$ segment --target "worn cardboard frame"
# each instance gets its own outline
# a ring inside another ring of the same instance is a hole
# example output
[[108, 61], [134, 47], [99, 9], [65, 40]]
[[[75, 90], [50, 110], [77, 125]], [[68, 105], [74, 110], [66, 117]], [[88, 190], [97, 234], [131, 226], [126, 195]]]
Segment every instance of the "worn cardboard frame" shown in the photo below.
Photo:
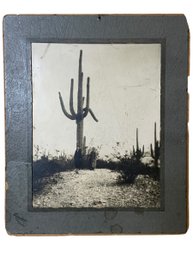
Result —
[[[184, 15], [17, 15], [6, 15], [3, 22], [4, 36], [4, 52], [6, 127], [6, 228], [8, 233], [13, 234], [127, 234], [164, 234], [185, 233], [188, 227], [187, 174], [187, 121], [187, 110], [188, 106], [187, 95], [188, 59], [189, 36], [187, 22]], [[158, 209], [98, 209], [32, 209], [32, 172], [33, 114], [32, 105], [33, 101], [31, 55], [31, 42], [69, 43], [161, 43], [162, 47], [161, 64], [161, 157], [162, 208]]]

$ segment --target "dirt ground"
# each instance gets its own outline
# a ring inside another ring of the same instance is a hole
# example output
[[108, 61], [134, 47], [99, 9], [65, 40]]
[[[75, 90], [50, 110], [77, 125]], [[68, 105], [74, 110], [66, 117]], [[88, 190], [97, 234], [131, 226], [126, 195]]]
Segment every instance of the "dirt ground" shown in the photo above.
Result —
[[50, 208], [73, 207], [79, 208], [84, 207], [102, 208], [107, 207], [129, 207], [160, 208], [160, 186], [158, 181], [155, 181], [147, 176], [139, 175], [133, 185], [121, 184], [116, 183], [119, 173], [104, 169], [97, 169], [95, 170], [77, 170], [57, 173], [51, 177], [41, 193], [34, 195], [33, 200], [33, 207]]

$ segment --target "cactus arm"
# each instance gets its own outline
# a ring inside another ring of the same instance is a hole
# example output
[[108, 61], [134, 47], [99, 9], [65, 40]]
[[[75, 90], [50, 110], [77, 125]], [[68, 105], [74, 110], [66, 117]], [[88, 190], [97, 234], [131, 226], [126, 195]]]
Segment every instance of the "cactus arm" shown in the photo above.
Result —
[[89, 107], [89, 110], [88, 110], [92, 117], [97, 123], [98, 121], [98, 120], [91, 109]]
[[75, 118], [76, 115], [73, 104], [73, 89], [74, 81], [72, 78], [71, 80], [70, 95], [70, 111], [73, 117], [74, 116]]
[[138, 127], [136, 130], [136, 149], [139, 150], [138, 136]]
[[88, 76], [87, 81], [87, 91], [86, 104], [86, 108], [84, 108], [83, 118], [84, 118], [88, 115], [89, 109], [89, 102], [90, 98], [89, 100], [90, 94], [90, 79]]
[[66, 117], [72, 120], [75, 120], [77, 118], [73, 116], [68, 113], [65, 108], [62, 97], [60, 91], [59, 93], [59, 98], [61, 106], [63, 112]]

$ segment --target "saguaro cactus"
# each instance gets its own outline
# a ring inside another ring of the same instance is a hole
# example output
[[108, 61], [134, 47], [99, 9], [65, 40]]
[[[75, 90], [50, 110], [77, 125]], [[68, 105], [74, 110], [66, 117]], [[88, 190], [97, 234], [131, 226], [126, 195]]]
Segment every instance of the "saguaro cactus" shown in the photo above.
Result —
[[134, 146], [133, 147], [133, 155], [138, 161], [143, 157], [144, 153], [144, 144], [142, 148], [143, 149], [139, 148], [138, 135], [138, 127], [136, 130], [136, 150]]
[[151, 156], [154, 160], [154, 165], [157, 169], [158, 165], [158, 161], [160, 156], [160, 147], [158, 139], [157, 141], [156, 128], [156, 123], [154, 123], [154, 150], [152, 144], [150, 146]]
[[86, 103], [86, 107], [83, 107], [84, 105], [83, 88], [83, 82], [82, 61], [82, 50], [80, 50], [79, 62], [78, 75], [78, 83], [77, 104], [77, 112], [75, 111], [73, 101], [73, 97], [74, 79], [71, 79], [70, 94], [69, 105], [70, 109], [70, 113], [68, 113], [66, 109], [60, 92], [59, 93], [59, 98], [61, 106], [63, 112], [66, 117], [72, 120], [75, 120], [77, 125], [77, 130], [76, 134], [77, 138], [76, 144], [76, 148], [79, 149], [83, 150], [84, 145], [83, 138], [83, 121], [86, 116], [90, 113], [93, 119], [97, 122], [98, 122], [97, 118], [95, 116], [90, 107], [90, 79], [91, 78], [87, 77], [87, 86]]

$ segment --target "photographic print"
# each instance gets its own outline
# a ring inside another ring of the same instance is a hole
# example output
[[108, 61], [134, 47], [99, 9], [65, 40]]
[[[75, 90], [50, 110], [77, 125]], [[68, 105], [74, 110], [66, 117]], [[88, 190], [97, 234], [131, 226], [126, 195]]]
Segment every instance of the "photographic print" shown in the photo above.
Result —
[[33, 98], [33, 208], [40, 208], [157, 208], [161, 207], [160, 189], [162, 185], [160, 181], [160, 138], [161, 126], [160, 122], [161, 52], [161, 43], [89, 44], [57, 43], [32, 43], [32, 74]]
[[186, 18], [183, 14], [169, 15], [75, 15], [6, 15], [3, 21], [5, 92], [6, 200], [6, 229], [9, 234], [52, 234], [99, 234], [177, 234], [186, 233], [188, 226], [188, 167], [187, 163], [188, 153], [188, 80], [189, 30]]

